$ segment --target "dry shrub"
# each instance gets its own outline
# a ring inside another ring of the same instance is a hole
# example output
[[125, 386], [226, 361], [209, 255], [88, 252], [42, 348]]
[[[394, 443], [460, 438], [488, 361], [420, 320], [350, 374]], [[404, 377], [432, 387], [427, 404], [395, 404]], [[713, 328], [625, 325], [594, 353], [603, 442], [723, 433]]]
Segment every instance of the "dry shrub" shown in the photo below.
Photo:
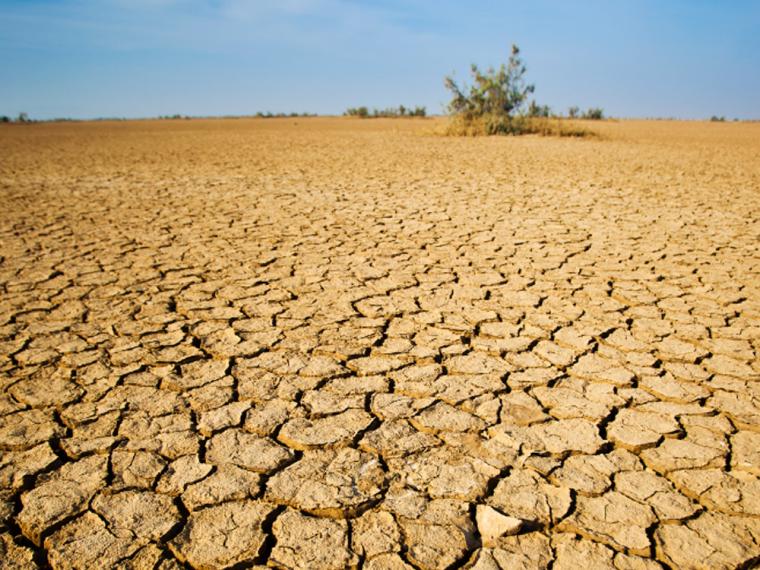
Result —
[[471, 115], [466, 114], [459, 114], [452, 117], [444, 130], [444, 134], [451, 136], [523, 135], [532, 134], [547, 136], [572, 137], [592, 137], [593, 133], [568, 120], [558, 118], [515, 116], [511, 117], [501, 114]]
[[526, 112], [525, 107], [529, 95], [534, 92], [534, 85], [526, 83], [524, 79], [526, 68], [522, 61], [519, 48], [513, 44], [508, 61], [497, 69], [491, 68], [483, 71], [473, 63], [471, 67], [472, 83], [460, 85], [451, 77], [446, 77], [444, 81], [446, 87], [453, 95], [448, 107], [451, 120], [444, 134], [458, 136], [511, 135], [538, 134], [548, 136], [569, 136], [576, 137], [589, 136], [589, 132], [571, 123], [567, 123], [556, 117], [552, 117], [548, 106], [532, 102]]

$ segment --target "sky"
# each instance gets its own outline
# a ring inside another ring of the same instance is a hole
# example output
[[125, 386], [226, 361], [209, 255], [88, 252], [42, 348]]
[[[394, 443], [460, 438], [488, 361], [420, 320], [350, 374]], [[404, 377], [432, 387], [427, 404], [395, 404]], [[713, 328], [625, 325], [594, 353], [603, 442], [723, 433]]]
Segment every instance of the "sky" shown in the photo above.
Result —
[[511, 43], [518, 44], [528, 70], [525, 78], [536, 85], [535, 100], [563, 113], [569, 106], [602, 107], [608, 116], [698, 118], [723, 115], [729, 118], [760, 118], [760, 0], [500, 0], [0, 0], [0, 115], [15, 116], [24, 111], [32, 118], [148, 117], [162, 115], [244, 115], [259, 111], [340, 114], [348, 107], [426, 106], [429, 113], [442, 113], [449, 98], [442, 81], [447, 74], [468, 81], [471, 62], [485, 67], [506, 61]]

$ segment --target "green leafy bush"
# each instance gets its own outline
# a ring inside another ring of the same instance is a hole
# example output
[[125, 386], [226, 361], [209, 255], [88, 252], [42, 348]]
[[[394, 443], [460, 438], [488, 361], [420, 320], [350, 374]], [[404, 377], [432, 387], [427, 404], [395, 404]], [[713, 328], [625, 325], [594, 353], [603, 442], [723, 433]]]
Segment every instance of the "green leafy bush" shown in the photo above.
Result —
[[559, 136], [586, 136], [587, 131], [563, 122], [557, 118], [551, 118], [551, 109], [546, 105], [540, 105], [533, 100], [526, 110], [526, 105], [529, 95], [534, 92], [535, 86], [525, 81], [526, 66], [522, 62], [519, 48], [513, 44], [508, 61], [497, 69], [489, 68], [484, 72], [475, 64], [471, 65], [472, 85], [460, 85], [451, 77], [445, 77], [445, 86], [453, 95], [448, 107], [451, 118], [445, 134], [474, 136], [479, 135], [508, 135], [535, 134]]
[[535, 86], [525, 82], [524, 77], [526, 68], [519, 56], [520, 51], [516, 45], [512, 45], [511, 54], [506, 65], [502, 64], [497, 71], [491, 67], [483, 73], [476, 64], [471, 64], [472, 86], [458, 85], [451, 76], [444, 79], [446, 88], [452, 93], [452, 99], [448, 106], [451, 114], [471, 118], [493, 115], [503, 120], [495, 122], [501, 123], [518, 113], [525, 103], [529, 94], [533, 93]]

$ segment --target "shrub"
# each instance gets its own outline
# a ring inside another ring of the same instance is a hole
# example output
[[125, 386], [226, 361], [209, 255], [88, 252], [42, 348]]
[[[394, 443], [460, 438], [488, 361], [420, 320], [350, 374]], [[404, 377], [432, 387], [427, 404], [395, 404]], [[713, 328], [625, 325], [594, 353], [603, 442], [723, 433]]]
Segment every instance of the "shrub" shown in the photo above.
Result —
[[355, 108], [350, 108], [345, 111], [344, 115], [349, 116], [355, 116], [361, 118], [386, 118], [409, 117], [426, 117], [426, 107], [422, 106], [418, 106], [413, 109], [400, 104], [398, 107], [391, 107], [384, 109], [373, 109], [371, 113], [366, 106]]
[[0, 116], [0, 122], [3, 123], [10, 123], [11, 119], [7, 116]]
[[318, 115], [306, 112], [301, 113], [295, 112], [283, 112], [273, 113], [269, 111], [265, 112], [259, 111], [252, 115], [256, 118], [286, 118], [311, 117], [315, 117]]
[[725, 120], [726, 120], [724, 116], [720, 116], [720, 117], [713, 115], [710, 119], [710, 121], [715, 122], [725, 122]]
[[365, 106], [355, 108], [348, 108], [344, 115], [351, 116], [357, 116], [361, 118], [365, 118], [369, 116], [369, 109]]
[[571, 106], [568, 110], [568, 117], [571, 118], [576, 118], [580, 115], [580, 111], [579, 107], [575, 106]]
[[514, 135], [534, 134], [546, 136], [573, 137], [581, 137], [590, 136], [590, 132], [559, 118], [543, 117], [531, 117], [523, 115], [512, 117], [507, 117], [491, 114], [480, 117], [465, 117], [461, 115], [454, 115], [443, 133], [452, 136]]
[[471, 64], [472, 86], [458, 85], [451, 76], [444, 79], [445, 87], [452, 93], [452, 99], [448, 106], [449, 112], [461, 120], [471, 120], [491, 117], [487, 122], [497, 128], [511, 131], [510, 121], [523, 107], [528, 96], [535, 89], [534, 85], [526, 84], [524, 78], [526, 69], [519, 55], [519, 47], [512, 45], [511, 54], [506, 65], [502, 64], [497, 71], [491, 67], [483, 73], [476, 64]]
[[387, 108], [385, 109], [373, 109], [371, 115], [374, 118], [380, 118], [397, 117], [401, 116], [399, 110], [395, 108]]
[[484, 73], [474, 63], [471, 67], [472, 85], [459, 85], [450, 77], [445, 77], [445, 85], [452, 95], [448, 108], [451, 119], [445, 133], [451, 135], [507, 135], [536, 134], [558, 136], [586, 136], [589, 132], [551, 117], [551, 109], [532, 100], [526, 111], [525, 107], [528, 97], [535, 89], [534, 85], [526, 83], [524, 78], [526, 68], [520, 57], [520, 49], [513, 44], [507, 64], [502, 64], [498, 69], [488, 68]]
[[528, 117], [551, 117], [551, 108], [547, 105], [538, 105], [535, 101], [531, 101], [528, 110]]
[[582, 118], [590, 120], [600, 120], [604, 118], [603, 109], [599, 108], [590, 108], [584, 112]]

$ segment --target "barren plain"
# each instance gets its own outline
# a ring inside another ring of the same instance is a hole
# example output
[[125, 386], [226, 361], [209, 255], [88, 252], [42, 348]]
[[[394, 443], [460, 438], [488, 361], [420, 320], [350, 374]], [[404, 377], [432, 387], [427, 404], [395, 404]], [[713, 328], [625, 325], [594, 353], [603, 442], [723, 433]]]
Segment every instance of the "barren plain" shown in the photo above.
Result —
[[101, 122], [0, 127], [0, 562], [2, 568], [188, 568], [559, 569], [749, 568], [760, 556], [760, 124], [625, 121], [596, 123], [599, 139], [447, 138], [430, 135], [435, 120], [313, 119]]

